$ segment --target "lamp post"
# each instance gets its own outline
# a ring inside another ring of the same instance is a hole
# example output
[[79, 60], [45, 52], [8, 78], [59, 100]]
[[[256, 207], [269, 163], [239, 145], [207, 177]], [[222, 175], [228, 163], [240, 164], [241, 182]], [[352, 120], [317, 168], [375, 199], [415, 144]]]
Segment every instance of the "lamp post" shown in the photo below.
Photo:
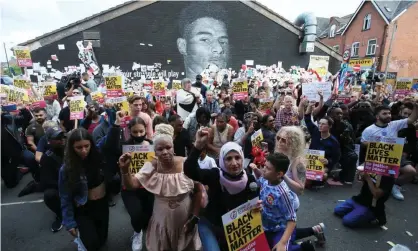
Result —
[[9, 66], [9, 61], [7, 53], [6, 46], [5, 42], [3, 42], [4, 50], [6, 58], [8, 68], [9, 74], [11, 74], [10, 65]]

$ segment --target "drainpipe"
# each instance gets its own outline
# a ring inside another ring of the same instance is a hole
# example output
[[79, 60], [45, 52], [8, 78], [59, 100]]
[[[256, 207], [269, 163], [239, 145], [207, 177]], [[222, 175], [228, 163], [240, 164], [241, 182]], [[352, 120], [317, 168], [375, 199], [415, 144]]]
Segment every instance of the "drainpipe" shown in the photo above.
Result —
[[[395, 22], [394, 25], [391, 36], [390, 45], [389, 43], [389, 48], [386, 60], [385, 69], [385, 77], [387, 76], [388, 68], [388, 66], [389, 62], [392, 49], [392, 47], [395, 35], [397, 28], [397, 22]], [[386, 80], [385, 81], [386, 83]]]
[[303, 33], [304, 37], [302, 43], [300, 44], [299, 51], [301, 53], [314, 52], [315, 47], [315, 43], [317, 35], [316, 33], [317, 31], [317, 22], [316, 18], [314, 14], [309, 12], [305, 12], [305, 13], [300, 14], [296, 19], [294, 23], [297, 27], [303, 28]]

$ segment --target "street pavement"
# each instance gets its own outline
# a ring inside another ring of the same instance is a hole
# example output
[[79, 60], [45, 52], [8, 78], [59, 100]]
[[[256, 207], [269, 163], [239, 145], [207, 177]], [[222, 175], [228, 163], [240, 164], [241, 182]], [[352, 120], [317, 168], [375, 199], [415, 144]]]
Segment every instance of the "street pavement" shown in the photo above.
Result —
[[[381, 251], [391, 249], [387, 241], [408, 246], [412, 250], [418, 250], [418, 185], [408, 184], [405, 188], [405, 201], [401, 202], [392, 198], [386, 203], [388, 223], [386, 224], [387, 230], [379, 228], [371, 229], [353, 230], [346, 228], [341, 224], [341, 220], [332, 214], [334, 207], [340, 200], [344, 200], [359, 192], [361, 184], [357, 183], [352, 187], [345, 186], [333, 187], [327, 187], [317, 191], [306, 191], [300, 198], [301, 206], [298, 212], [298, 227], [310, 227], [320, 222], [324, 222], [326, 226], [326, 234], [327, 242], [325, 248], [317, 248], [317, 250], [342, 251], [366, 251], [377, 250]], [[17, 188], [7, 190], [2, 183], [1, 190], [1, 251], [8, 251], [24, 250], [29, 251], [64, 251], [77, 250], [69, 234], [64, 228], [59, 233], [52, 233], [49, 228], [54, 219], [53, 215], [42, 202], [36, 202], [43, 199], [42, 193], [31, 194], [20, 198], [16, 197], [19, 192], [30, 180], [30, 175], [26, 175], [22, 180]], [[130, 238], [133, 232], [128, 215], [119, 195], [116, 199], [117, 205], [110, 209], [110, 219], [109, 236], [106, 246], [101, 250], [131, 250], [131, 242]], [[16, 202], [27, 202], [22, 204], [8, 204]], [[406, 231], [413, 233], [411, 238]]]

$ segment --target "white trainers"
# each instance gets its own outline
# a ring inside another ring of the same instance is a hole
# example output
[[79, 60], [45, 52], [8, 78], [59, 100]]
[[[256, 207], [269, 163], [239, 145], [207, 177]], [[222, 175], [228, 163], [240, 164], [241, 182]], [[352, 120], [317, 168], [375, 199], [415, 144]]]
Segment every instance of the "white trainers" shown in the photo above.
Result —
[[403, 202], [404, 198], [404, 197], [402, 193], [401, 192], [401, 187], [395, 184], [392, 189], [392, 194], [394, 198], [398, 200], [402, 200]]
[[142, 249], [142, 237], [143, 235], [142, 230], [140, 233], [134, 232], [133, 236], [131, 237], [132, 241], [132, 251], [141, 251]]

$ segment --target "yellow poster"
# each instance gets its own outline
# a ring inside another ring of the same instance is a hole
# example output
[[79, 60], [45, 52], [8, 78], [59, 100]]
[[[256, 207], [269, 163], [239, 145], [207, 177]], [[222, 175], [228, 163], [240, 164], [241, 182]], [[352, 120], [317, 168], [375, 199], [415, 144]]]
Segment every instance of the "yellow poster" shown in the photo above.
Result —
[[90, 94], [92, 98], [92, 100], [98, 102], [99, 104], [103, 104], [104, 102], [104, 97], [103, 93], [99, 91], [94, 91], [96, 92], [91, 92], [91, 94]]
[[84, 96], [75, 96], [77, 97], [72, 97], [70, 100], [69, 106], [70, 110], [70, 120], [83, 119], [84, 117], [84, 110], [86, 105], [84, 100]]
[[135, 174], [139, 172], [140, 169], [144, 166], [145, 162], [149, 162], [153, 160], [155, 155], [154, 149], [152, 145], [123, 145], [123, 153], [131, 152], [132, 154], [132, 159], [131, 164], [129, 169], [131, 174]]
[[395, 94], [400, 95], [407, 95], [412, 92], [412, 85], [413, 79], [411, 78], [398, 78], [396, 82], [396, 85]]
[[117, 111], [124, 111], [126, 115], [129, 113], [129, 104], [126, 96], [121, 96], [123, 97], [109, 98], [106, 101], [106, 102], [114, 105]]
[[31, 88], [30, 85], [29, 81], [25, 79], [19, 79], [15, 78], [14, 80], [13, 78], [13, 85], [16, 87], [24, 89], [29, 89]]
[[13, 48], [15, 56], [16, 56], [17, 63], [19, 67], [32, 67], [32, 62], [29, 48], [24, 46], [18, 46]]
[[265, 112], [270, 109], [272, 109], [274, 102], [274, 98], [268, 98], [266, 99], [260, 99], [259, 110], [263, 112]]
[[135, 95], [135, 92], [133, 91], [126, 91], [125, 89], [124, 93], [124, 97], [125, 96], [128, 98]]
[[308, 68], [316, 71], [321, 78], [322, 78], [326, 76], [328, 72], [329, 62], [329, 56], [311, 55], [310, 54], [310, 59]]
[[161, 81], [154, 81], [153, 86], [154, 91], [154, 95], [155, 97], [160, 96], [164, 96], [165, 94], [165, 82]]
[[233, 85], [232, 89], [234, 100], [241, 100], [247, 97], [248, 97], [248, 83], [246, 79], [238, 79], [233, 82]]
[[44, 97], [55, 98], [57, 97], [57, 88], [55, 83], [44, 83], [43, 85], [44, 89], [44, 93], [43, 95]]
[[324, 173], [324, 166], [320, 159], [324, 159], [325, 153], [324, 151], [306, 149], [305, 156], [307, 160], [306, 173], [306, 178], [310, 180], [313, 180], [322, 181]]
[[261, 141], [262, 143], [264, 139], [263, 137], [262, 130], [260, 129], [254, 133], [251, 137], [251, 140], [252, 146], [256, 146], [260, 148], [261, 148]]
[[174, 90], [178, 90], [182, 89], [181, 81], [179, 80], [173, 80], [172, 85], [172, 89]]
[[29, 102], [29, 98], [26, 89], [19, 88], [14, 86], [9, 86], [8, 91], [7, 99], [9, 103], [10, 103]]
[[405, 142], [405, 138], [373, 136], [370, 136], [367, 140], [368, 143], [367, 148], [364, 166], [364, 171], [370, 173], [374, 173], [378, 175], [388, 176], [393, 175], [397, 177], [399, 173], [400, 164], [402, 156], [403, 148]]
[[105, 85], [107, 90], [106, 95], [107, 93], [107, 97], [119, 97], [123, 95], [122, 84], [122, 76], [118, 75], [116, 76], [106, 76], [105, 79]]

